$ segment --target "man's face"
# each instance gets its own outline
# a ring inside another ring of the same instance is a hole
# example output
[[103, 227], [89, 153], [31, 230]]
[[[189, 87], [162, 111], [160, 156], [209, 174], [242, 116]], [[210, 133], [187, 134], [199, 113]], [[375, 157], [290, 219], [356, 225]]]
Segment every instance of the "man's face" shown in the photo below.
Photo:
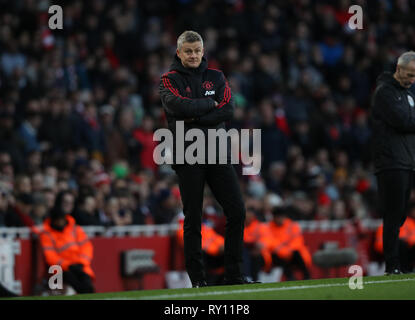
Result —
[[65, 194], [62, 203], [62, 208], [65, 213], [71, 213], [73, 209], [74, 205], [74, 199], [73, 195], [69, 194]]
[[176, 50], [177, 55], [180, 59], [182, 63], [182, 65], [186, 68], [198, 68], [202, 60], [203, 55], [204, 53], [204, 49], [201, 42], [197, 41], [199, 42], [184, 42], [181, 47], [181, 48]]
[[415, 61], [411, 61], [407, 66], [397, 66], [400, 83], [403, 87], [408, 88], [412, 86], [415, 82]]

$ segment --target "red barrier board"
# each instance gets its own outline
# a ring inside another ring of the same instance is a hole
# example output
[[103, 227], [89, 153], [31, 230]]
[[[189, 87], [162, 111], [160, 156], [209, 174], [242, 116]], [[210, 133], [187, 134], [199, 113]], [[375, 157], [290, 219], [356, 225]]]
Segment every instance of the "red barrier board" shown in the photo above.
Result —
[[96, 279], [95, 283], [97, 292], [112, 292], [136, 289], [137, 291], [139, 285], [138, 281], [133, 279], [122, 279], [120, 267], [121, 255], [122, 251], [130, 249], [152, 249], [155, 253], [153, 259], [160, 268], [159, 274], [148, 274], [143, 276], [142, 289], [158, 289], [165, 288], [165, 272], [169, 271], [170, 257], [170, 242], [171, 238], [168, 236], [155, 236], [153, 237], [139, 237], [117, 238], [94, 238], [91, 240], [94, 246], [94, 258], [92, 263], [92, 267], [96, 274]]
[[[166, 288], [165, 275], [168, 270], [184, 270], [183, 251], [174, 243], [174, 237], [169, 236], [133, 237], [96, 237], [91, 239], [94, 247], [94, 257], [92, 263], [92, 267], [96, 275], [95, 284], [96, 292], [112, 292], [142, 289], [157, 289]], [[19, 239], [21, 246], [21, 252], [15, 258], [15, 280], [21, 280], [23, 295], [33, 295], [34, 285], [49, 276], [43, 258], [40, 248], [36, 247], [36, 242], [28, 239]], [[365, 240], [359, 240], [354, 232], [336, 231], [319, 232], [304, 232], [305, 242], [312, 254], [321, 248], [325, 242], [332, 241], [338, 242], [338, 248], [353, 247], [359, 252], [359, 261], [355, 264], [360, 264], [365, 268], [365, 263], [368, 259], [369, 242]], [[160, 268], [160, 273], [147, 274], [142, 277], [141, 281], [137, 278], [124, 278], [121, 273], [121, 252], [132, 249], [152, 249], [155, 253], [153, 259]], [[346, 266], [332, 270], [324, 270], [314, 265], [310, 271], [312, 278], [349, 277]]]

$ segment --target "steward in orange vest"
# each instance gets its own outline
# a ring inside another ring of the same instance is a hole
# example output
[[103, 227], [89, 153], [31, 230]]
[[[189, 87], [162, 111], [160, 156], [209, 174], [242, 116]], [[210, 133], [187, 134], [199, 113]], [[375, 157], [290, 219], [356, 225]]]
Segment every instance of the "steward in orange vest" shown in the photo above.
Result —
[[261, 269], [266, 272], [270, 272], [272, 265], [272, 260], [271, 251], [267, 248], [269, 247], [268, 243], [272, 242], [272, 235], [270, 232], [268, 225], [258, 220], [255, 208], [247, 208], [246, 213], [244, 233], [244, 246], [247, 252], [246, 256], [249, 260], [246, 273], [255, 281], [258, 279], [258, 274]]
[[82, 227], [75, 224], [75, 219], [65, 212], [63, 202], [74, 198], [70, 192], [62, 192], [57, 197], [54, 208], [50, 211], [50, 217], [46, 219], [43, 225], [43, 229], [40, 234], [40, 242], [43, 250], [47, 265], [61, 265], [63, 272], [63, 281], [74, 289], [78, 293], [90, 293], [95, 292], [92, 280], [96, 277], [91, 267], [91, 263], [93, 256], [93, 247]]
[[272, 251], [273, 263], [283, 267], [287, 280], [294, 280], [293, 269], [298, 268], [302, 271], [304, 279], [310, 279], [309, 267], [310, 269], [312, 262], [311, 254], [305, 244], [300, 225], [287, 217], [287, 207], [281, 206], [273, 208], [273, 220], [269, 222], [269, 226], [273, 239], [268, 248]]

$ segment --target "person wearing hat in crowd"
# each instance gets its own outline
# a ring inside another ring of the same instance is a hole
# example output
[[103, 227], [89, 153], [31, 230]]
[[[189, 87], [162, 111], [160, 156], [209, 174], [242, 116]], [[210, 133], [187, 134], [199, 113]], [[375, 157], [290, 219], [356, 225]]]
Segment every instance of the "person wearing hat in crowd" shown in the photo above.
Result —
[[43, 225], [43, 229], [40, 235], [40, 241], [46, 262], [48, 266], [57, 265], [61, 266], [63, 271], [63, 282], [74, 289], [78, 293], [91, 293], [95, 291], [93, 283], [95, 276], [94, 272], [91, 267], [91, 263], [93, 256], [93, 246], [81, 226], [76, 225], [75, 220], [70, 214], [73, 209], [74, 197], [69, 191], [63, 191], [57, 196], [54, 208], [51, 211], [49, 216], [45, 221]]
[[284, 205], [273, 208], [273, 220], [269, 222], [269, 226], [272, 237], [272, 241], [269, 242], [269, 248], [272, 253], [273, 264], [282, 266], [287, 280], [296, 280], [293, 271], [295, 268], [299, 268], [302, 273], [304, 279], [310, 279], [310, 274], [309, 270], [312, 263], [312, 259], [309, 251], [305, 244], [300, 225], [288, 217], [289, 212], [289, 208]]

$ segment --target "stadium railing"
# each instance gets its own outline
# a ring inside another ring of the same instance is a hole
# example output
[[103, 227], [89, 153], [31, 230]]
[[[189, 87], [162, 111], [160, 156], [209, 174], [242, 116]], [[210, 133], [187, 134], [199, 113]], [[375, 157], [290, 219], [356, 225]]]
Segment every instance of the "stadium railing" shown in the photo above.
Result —
[[[174, 224], [151, 225], [139, 225], [117, 226], [106, 227], [100, 226], [82, 226], [89, 237], [93, 237], [100, 236], [109, 238], [114, 237], [137, 236], [147, 236], [149, 237], [158, 235], [162, 236], [173, 235], [179, 227], [179, 224], [173, 223]], [[333, 221], [298, 221], [301, 227], [303, 232], [311, 232], [318, 231], [322, 232], [327, 231], [333, 232], [341, 230], [342, 228], [351, 223], [351, 220], [335, 220]], [[31, 235], [31, 229], [26, 227], [0, 227], [0, 237], [4, 238], [21, 239], [29, 239]], [[369, 231], [374, 231], [383, 221], [379, 219], [363, 219], [359, 221], [363, 228]]]

